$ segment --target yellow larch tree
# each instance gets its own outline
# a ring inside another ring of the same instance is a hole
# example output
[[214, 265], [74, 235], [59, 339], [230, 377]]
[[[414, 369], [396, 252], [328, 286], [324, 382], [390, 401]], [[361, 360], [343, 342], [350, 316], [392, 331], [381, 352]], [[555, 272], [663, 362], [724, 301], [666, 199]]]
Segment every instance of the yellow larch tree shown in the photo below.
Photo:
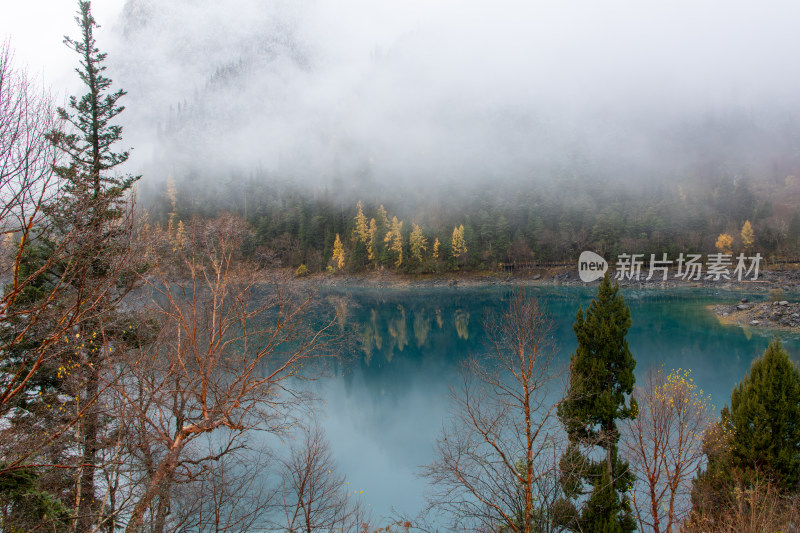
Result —
[[396, 267], [400, 267], [403, 259], [403, 243], [402, 230], [403, 222], [398, 220], [396, 216], [392, 218], [390, 229], [386, 234], [384, 240], [387, 244], [389, 251], [394, 255], [395, 259], [394, 263]]
[[439, 260], [440, 242], [438, 238], [439, 237], [437, 237], [434, 242], [432, 251], [433, 259], [437, 261]]
[[357, 204], [357, 214], [355, 218], [355, 232], [356, 240], [365, 244], [366, 245], [368, 243], [370, 235], [367, 219], [364, 214], [361, 201], [359, 200]]
[[451, 244], [452, 248], [452, 254], [456, 259], [460, 258], [467, 253], [467, 249], [464, 237], [464, 228], [463, 224], [457, 227], [454, 227]]
[[426, 239], [420, 226], [416, 224], [412, 224], [412, 230], [409, 241], [412, 256], [418, 261], [421, 262], [423, 252], [427, 251]]
[[345, 264], [345, 255], [342, 243], [339, 235], [337, 232], [335, 239], [332, 258], [333, 263], [335, 264], [338, 270], [342, 270]]
[[385, 229], [390, 229], [390, 223], [387, 212], [383, 205], [381, 204], [378, 209], [379, 221]]
[[731, 253], [733, 242], [733, 237], [726, 233], [722, 233], [724, 234], [720, 234], [715, 244], [715, 246], [720, 253], [724, 253], [728, 254]]
[[749, 251], [752, 246], [754, 242], [754, 232], [751, 224], [749, 220], [746, 220], [741, 230], [742, 243], [745, 251]]

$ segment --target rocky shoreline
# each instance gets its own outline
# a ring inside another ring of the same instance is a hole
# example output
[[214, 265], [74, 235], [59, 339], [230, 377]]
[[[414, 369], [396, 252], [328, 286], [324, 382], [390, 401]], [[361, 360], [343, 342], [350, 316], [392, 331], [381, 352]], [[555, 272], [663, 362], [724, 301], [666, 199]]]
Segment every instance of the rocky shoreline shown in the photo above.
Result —
[[[355, 274], [314, 274], [297, 280], [310, 285], [328, 287], [412, 288], [441, 287], [472, 287], [501, 285], [514, 286], [574, 286], [597, 285], [599, 280], [588, 284], [581, 281], [576, 268], [572, 267], [533, 270], [524, 273], [486, 272], [469, 272], [438, 274], [400, 274], [388, 271], [378, 271]], [[800, 293], [800, 270], [770, 270], [761, 272], [757, 280], [683, 280], [678, 278], [643, 280], [619, 280], [619, 285], [624, 288], [693, 288], [718, 289], [731, 291], [762, 292], [779, 289], [787, 293]]]
[[800, 332], [800, 303], [791, 303], [786, 300], [768, 302], [750, 303], [745, 297], [738, 304], [728, 305], [715, 305], [710, 307], [722, 322], [743, 326], [785, 330]]

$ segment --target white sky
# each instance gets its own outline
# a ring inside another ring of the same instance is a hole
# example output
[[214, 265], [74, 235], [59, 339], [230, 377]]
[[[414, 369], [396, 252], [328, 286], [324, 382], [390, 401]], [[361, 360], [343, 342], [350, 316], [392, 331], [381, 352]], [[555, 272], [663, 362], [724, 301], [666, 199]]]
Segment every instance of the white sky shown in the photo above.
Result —
[[[63, 43], [63, 35], [77, 35], [77, 26], [74, 21], [78, 3], [71, 0], [2, 0], [0, 11], [0, 40], [10, 39], [17, 66], [26, 66], [30, 75], [42, 81], [47, 86], [67, 89], [75, 87], [79, 83], [73, 70], [77, 64], [77, 57]], [[92, 4], [92, 11], [95, 18], [101, 26], [96, 36], [102, 47], [105, 32], [111, 31], [124, 4], [124, 0], [94, 0]]]
[[[467, 169], [489, 168], [504, 173], [497, 160], [525, 169], [530, 161], [557, 151], [562, 134], [566, 147], [586, 142], [597, 155], [657, 151], [636, 128], [655, 132], [661, 122], [727, 109], [797, 114], [800, 78], [794, 65], [800, 46], [800, 0], [479, 0], [146, 0], [143, 21], [125, 36], [117, 30], [125, 0], [93, 0], [93, 14], [102, 27], [96, 35], [101, 49], [110, 53], [110, 78], [128, 93], [124, 105], [130, 110], [122, 116], [127, 144], [136, 148], [132, 162], [159, 149], [156, 126], [167, 120], [178, 103], [202, 106], [203, 115], [190, 124], [194, 149], [229, 165], [234, 161], [271, 168], [308, 167], [307, 175], [323, 174], [337, 165], [342, 174], [359, 172], [368, 159], [376, 171], [399, 169], [402, 174], [456, 175]], [[18, 63], [53, 91], [57, 102], [83, 91], [74, 71], [78, 58], [62, 44], [63, 35], [76, 35], [77, 0], [0, 0], [0, 39], [10, 38]], [[253, 62], [232, 84], [208, 86], [213, 74], [244, 58]]]

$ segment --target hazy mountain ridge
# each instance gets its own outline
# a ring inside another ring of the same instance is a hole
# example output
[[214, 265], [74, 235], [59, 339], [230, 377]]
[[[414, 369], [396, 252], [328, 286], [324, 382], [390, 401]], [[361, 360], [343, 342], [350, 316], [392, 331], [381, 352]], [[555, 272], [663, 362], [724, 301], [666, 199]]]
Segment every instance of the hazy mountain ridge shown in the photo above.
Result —
[[[138, 151], [155, 154], [154, 172], [161, 175], [186, 172], [212, 177], [229, 172], [252, 172], [258, 170], [313, 185], [347, 184], [366, 172], [379, 186], [391, 188], [400, 180], [426, 186], [433, 182], [517, 180], [544, 182], [564, 174], [563, 170], [624, 181], [678, 180], [723, 174], [749, 178], [784, 177], [797, 167], [797, 154], [782, 130], [799, 131], [795, 117], [786, 115], [779, 99], [723, 97], [719, 81], [701, 93], [681, 88], [679, 71], [672, 72], [676, 79], [648, 95], [643, 89], [655, 87], [651, 70], [663, 77], [665, 66], [656, 64], [642, 74], [632, 69], [624, 79], [608, 79], [613, 71], [597, 71], [596, 86], [574, 87], [574, 80], [588, 77], [588, 49], [578, 54], [581, 63], [558, 70], [548, 66], [548, 50], [532, 50], [530, 60], [509, 43], [478, 45], [456, 39], [470, 24], [483, 27], [444, 9], [440, 19], [388, 23], [362, 2], [344, 2], [339, 9], [327, 3], [305, 1], [264, 4], [241, 0], [221, 6], [206, 0], [155, 1], [129, 0], [123, 13], [121, 46], [114, 57], [118, 83], [129, 91], [128, 107], [137, 111], [129, 129], [136, 131]], [[374, 34], [354, 35], [372, 22]], [[349, 20], [355, 13], [365, 20]], [[500, 50], [507, 56], [490, 56]], [[154, 142], [156, 128], [162, 135]]]

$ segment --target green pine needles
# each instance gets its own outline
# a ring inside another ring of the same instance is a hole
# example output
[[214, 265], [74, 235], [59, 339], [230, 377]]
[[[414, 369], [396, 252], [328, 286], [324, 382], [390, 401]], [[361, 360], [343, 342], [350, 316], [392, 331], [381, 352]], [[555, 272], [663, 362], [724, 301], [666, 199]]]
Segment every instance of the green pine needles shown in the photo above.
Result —
[[567, 432], [569, 445], [561, 460], [562, 486], [566, 498], [558, 503], [557, 521], [563, 526], [575, 531], [612, 532], [630, 532], [636, 528], [627, 494], [634, 482], [626, 462], [618, 457], [619, 432], [616, 421], [635, 418], [637, 413], [636, 403], [631, 397], [635, 381], [634, 375], [635, 361], [628, 347], [626, 335], [632, 323], [629, 309], [619, 291], [619, 286], [613, 286], [607, 273], [599, 287], [597, 296], [586, 311], [579, 309], [573, 326], [578, 342], [577, 350], [571, 355], [569, 390], [563, 403], [559, 406], [558, 415]]
[[717, 429], [706, 438], [704, 443], [708, 460], [707, 466], [694, 482], [692, 497], [696, 515], [719, 518], [729, 509], [738, 506], [735, 495], [743, 490], [751, 490], [767, 482], [781, 494], [796, 494], [800, 488], [800, 370], [793, 364], [779, 339], [774, 339], [762, 356], [753, 362], [749, 373], [735, 388], [731, 396], [731, 405], [722, 409]]
[[792, 363], [780, 340], [774, 339], [762, 356], [753, 363], [749, 374], [732, 392], [730, 409], [723, 409], [721, 413], [723, 423], [732, 429], [730, 449], [733, 460], [745, 468], [763, 469], [772, 476], [782, 489], [795, 492], [800, 486], [800, 372]]
[[80, 1], [75, 19], [80, 29], [80, 36], [77, 40], [66, 36], [63, 42], [80, 56], [80, 66], [76, 70], [87, 92], [80, 97], [70, 96], [68, 109], [58, 108], [59, 117], [74, 128], [72, 132], [54, 134], [54, 141], [69, 157], [68, 165], [55, 168], [58, 175], [69, 183], [65, 190], [72, 199], [71, 203], [91, 201], [91, 216], [84, 219], [93, 228], [120, 217], [124, 208], [126, 191], [138, 180], [138, 176], [118, 177], [107, 172], [127, 161], [129, 151], [113, 151], [113, 145], [121, 140], [122, 126], [111, 122], [125, 109], [118, 101], [127, 93], [121, 89], [111, 93], [112, 80], [104, 75], [106, 54], [99, 51], [93, 31], [99, 27], [91, 13], [91, 1]]

